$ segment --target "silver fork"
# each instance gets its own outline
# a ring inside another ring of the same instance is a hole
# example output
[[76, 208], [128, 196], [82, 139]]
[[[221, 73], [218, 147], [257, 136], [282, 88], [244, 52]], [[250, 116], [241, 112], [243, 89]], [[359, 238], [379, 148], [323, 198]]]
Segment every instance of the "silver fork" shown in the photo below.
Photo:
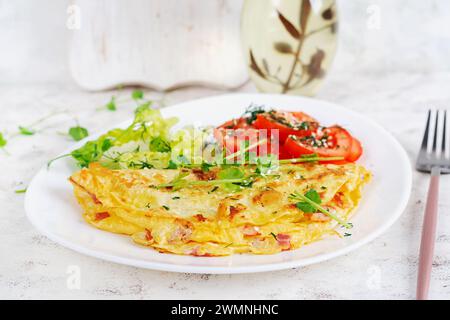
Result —
[[[416, 170], [422, 172], [431, 173], [430, 183], [428, 193], [423, 225], [420, 252], [416, 298], [419, 300], [426, 300], [428, 296], [434, 249], [438, 208], [439, 186], [439, 178], [441, 174], [446, 174], [450, 173], [450, 160], [447, 156], [447, 152], [449, 147], [446, 139], [447, 121], [447, 112], [444, 110], [443, 124], [439, 126], [441, 112], [436, 111], [435, 116], [434, 135], [430, 138], [430, 129], [431, 117], [433, 112], [429, 109], [425, 131], [422, 142], [421, 148], [418, 155], [416, 163]], [[441, 136], [441, 145], [439, 149], [438, 145], [438, 137]], [[433, 141], [430, 149], [429, 140]], [[439, 133], [439, 127], [441, 127], [441, 133]]]

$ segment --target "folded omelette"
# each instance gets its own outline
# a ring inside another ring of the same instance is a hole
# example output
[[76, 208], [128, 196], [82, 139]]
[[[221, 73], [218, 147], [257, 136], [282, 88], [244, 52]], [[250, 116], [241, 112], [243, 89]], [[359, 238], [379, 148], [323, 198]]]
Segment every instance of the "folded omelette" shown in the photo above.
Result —
[[218, 168], [212, 168], [207, 172], [197, 169], [173, 169], [111, 170], [94, 163], [70, 176], [76, 198], [84, 210], [84, 217], [87, 222], [102, 230], [130, 236], [136, 243], [153, 248], [159, 251], [185, 255], [204, 256], [222, 256], [237, 253], [271, 254], [294, 249], [320, 239], [326, 235], [336, 233], [336, 221], [321, 212], [309, 212], [296, 205], [291, 196], [294, 191], [301, 194], [314, 189], [320, 197], [322, 207], [340, 219], [347, 220], [361, 198], [361, 188], [370, 178], [370, 173], [362, 166], [352, 163], [343, 165], [323, 164], [299, 164], [280, 169], [273, 177], [257, 177], [250, 186], [231, 192], [221, 187], [207, 184], [196, 184], [181, 188], [163, 187], [182, 173], [185, 181], [210, 181], [216, 179]]

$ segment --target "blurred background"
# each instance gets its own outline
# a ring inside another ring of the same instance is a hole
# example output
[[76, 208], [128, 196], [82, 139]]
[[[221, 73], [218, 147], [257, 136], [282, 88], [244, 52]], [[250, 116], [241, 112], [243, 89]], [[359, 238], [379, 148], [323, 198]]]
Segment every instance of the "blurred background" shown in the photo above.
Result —
[[[349, 72], [362, 74], [371, 73], [415, 72], [441, 72], [450, 71], [450, 30], [448, 23], [450, 12], [450, 2], [437, 0], [360, 0], [358, 1], [339, 1], [339, 50], [332, 69], [332, 75], [348, 74]], [[0, 53], [0, 85], [26, 83], [71, 82], [68, 59], [69, 53], [69, 42], [72, 36], [81, 30], [71, 30], [66, 26], [70, 15], [67, 11], [70, 5], [77, 2], [66, 0], [46, 0], [36, 1], [18, 0], [14, 1], [0, 0], [0, 38], [2, 42]], [[242, 3], [242, 0], [216, 0], [230, 6]], [[103, 12], [96, 12], [95, 16], [102, 16]], [[84, 25], [82, 21], [81, 28], [90, 26]]]

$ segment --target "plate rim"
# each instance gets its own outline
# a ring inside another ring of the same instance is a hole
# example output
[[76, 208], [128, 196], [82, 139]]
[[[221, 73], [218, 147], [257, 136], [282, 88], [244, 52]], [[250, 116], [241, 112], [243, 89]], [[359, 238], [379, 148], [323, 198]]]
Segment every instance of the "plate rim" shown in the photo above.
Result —
[[[92, 257], [115, 263], [153, 270], [173, 272], [209, 274], [232, 274], [255, 273], [281, 270], [309, 265], [330, 260], [339, 256], [345, 255], [363, 246], [377, 238], [387, 231], [399, 218], [404, 212], [408, 204], [412, 189], [412, 165], [405, 149], [393, 135], [375, 121], [355, 111], [335, 103], [319, 99], [299, 96], [289, 96], [278, 94], [256, 93], [232, 93], [209, 96], [185, 101], [160, 109], [161, 111], [171, 109], [181, 108], [185, 104], [190, 104], [206, 100], [240, 96], [244, 97], [259, 96], [273, 97], [277, 99], [281, 98], [296, 99], [316, 103], [327, 104], [368, 122], [386, 136], [393, 144], [401, 156], [400, 162], [404, 164], [405, 181], [408, 188], [403, 192], [402, 196], [392, 214], [385, 222], [368, 235], [363, 237], [356, 242], [328, 253], [322, 253], [315, 256], [288, 261], [235, 267], [182, 265], [167, 263], [146, 261], [133, 258], [122, 257], [104, 252], [100, 250], [90, 249], [54, 234], [41, 227], [32, 211], [29, 194], [31, 194], [40, 175], [44, 174], [47, 167], [43, 166], [32, 178], [25, 195], [24, 206], [27, 218], [39, 232], [51, 240], [73, 251]], [[72, 145], [60, 154], [64, 154], [105, 132], [104, 129]], [[118, 125], [131, 121], [126, 120]]]

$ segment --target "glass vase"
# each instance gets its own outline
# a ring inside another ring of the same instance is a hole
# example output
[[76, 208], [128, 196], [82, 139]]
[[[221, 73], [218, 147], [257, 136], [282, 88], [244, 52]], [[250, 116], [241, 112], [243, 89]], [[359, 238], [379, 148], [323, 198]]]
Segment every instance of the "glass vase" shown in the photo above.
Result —
[[332, 0], [245, 0], [241, 20], [241, 34], [244, 51], [251, 78], [258, 90], [265, 92], [303, 95], [310, 96], [316, 94], [326, 74], [330, 67], [336, 51], [337, 43], [337, 14], [336, 1]]

